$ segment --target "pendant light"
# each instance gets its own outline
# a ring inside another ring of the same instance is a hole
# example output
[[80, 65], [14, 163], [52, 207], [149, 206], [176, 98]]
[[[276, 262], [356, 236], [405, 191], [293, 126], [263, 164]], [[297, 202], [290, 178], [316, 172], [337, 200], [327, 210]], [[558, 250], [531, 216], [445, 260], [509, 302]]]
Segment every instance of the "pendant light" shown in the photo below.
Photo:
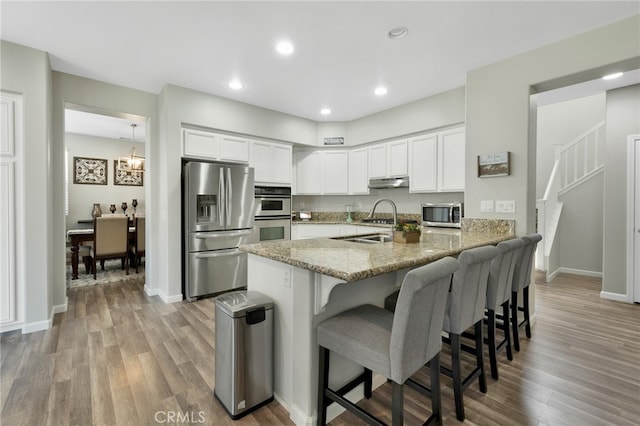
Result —
[[[117, 170], [132, 171], [144, 171], [144, 166], [145, 158], [141, 156], [136, 153], [135, 146], [133, 146], [128, 155], [120, 157], [119, 156]], [[137, 125], [134, 123], [131, 124], [132, 132], [132, 141], [135, 142], [135, 129]]]

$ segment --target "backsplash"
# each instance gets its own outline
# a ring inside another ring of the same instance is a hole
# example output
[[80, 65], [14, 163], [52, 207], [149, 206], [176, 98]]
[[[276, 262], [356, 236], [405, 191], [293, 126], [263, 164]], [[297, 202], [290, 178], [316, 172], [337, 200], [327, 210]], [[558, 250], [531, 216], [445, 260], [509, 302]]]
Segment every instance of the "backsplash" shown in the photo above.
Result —
[[463, 218], [461, 221], [461, 230], [471, 232], [489, 232], [504, 233], [508, 235], [515, 235], [515, 220], [495, 219], [485, 219]]
[[[341, 223], [346, 222], [348, 213], [344, 212], [323, 212], [311, 211], [311, 222], [330, 222]], [[421, 223], [421, 214], [403, 213], [398, 213], [397, 216], [398, 221], [404, 221], [413, 220]], [[351, 215], [353, 222], [360, 222], [368, 216], [368, 212], [352, 212]], [[374, 218], [392, 218], [392, 214], [384, 212], [379, 213], [375, 212]], [[299, 221], [297, 214], [295, 219], [295, 221]]]

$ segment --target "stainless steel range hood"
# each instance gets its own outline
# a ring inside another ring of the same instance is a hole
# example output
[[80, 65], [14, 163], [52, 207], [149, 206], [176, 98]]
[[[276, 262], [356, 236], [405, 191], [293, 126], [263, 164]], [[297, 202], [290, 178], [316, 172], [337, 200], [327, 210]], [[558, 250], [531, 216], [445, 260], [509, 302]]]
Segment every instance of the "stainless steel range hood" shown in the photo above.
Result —
[[384, 178], [380, 178], [370, 179], [368, 187], [371, 189], [376, 189], [399, 188], [409, 188], [409, 176], [402, 176], [404, 177]]

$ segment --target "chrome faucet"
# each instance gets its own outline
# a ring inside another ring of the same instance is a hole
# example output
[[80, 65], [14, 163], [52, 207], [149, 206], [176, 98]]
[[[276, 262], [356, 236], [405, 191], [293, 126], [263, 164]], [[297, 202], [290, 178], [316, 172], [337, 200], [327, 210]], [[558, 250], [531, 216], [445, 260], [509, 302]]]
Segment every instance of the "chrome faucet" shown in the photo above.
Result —
[[393, 221], [394, 229], [397, 224], [397, 208], [395, 204], [392, 200], [388, 199], [379, 199], [374, 203], [373, 207], [367, 217], [367, 219], [372, 219], [376, 208], [380, 202], [387, 202], [391, 205], [393, 214]]

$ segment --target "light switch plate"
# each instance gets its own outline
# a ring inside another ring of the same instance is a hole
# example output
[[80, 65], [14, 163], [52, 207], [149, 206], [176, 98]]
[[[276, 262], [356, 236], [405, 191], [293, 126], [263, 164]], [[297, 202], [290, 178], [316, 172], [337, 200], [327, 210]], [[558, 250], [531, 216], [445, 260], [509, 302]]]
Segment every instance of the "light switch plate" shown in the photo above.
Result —
[[496, 200], [495, 207], [495, 211], [499, 213], [515, 213], [515, 200]]
[[493, 200], [481, 200], [481, 207], [480, 205], [481, 212], [493, 212], [494, 210], [494, 205]]

